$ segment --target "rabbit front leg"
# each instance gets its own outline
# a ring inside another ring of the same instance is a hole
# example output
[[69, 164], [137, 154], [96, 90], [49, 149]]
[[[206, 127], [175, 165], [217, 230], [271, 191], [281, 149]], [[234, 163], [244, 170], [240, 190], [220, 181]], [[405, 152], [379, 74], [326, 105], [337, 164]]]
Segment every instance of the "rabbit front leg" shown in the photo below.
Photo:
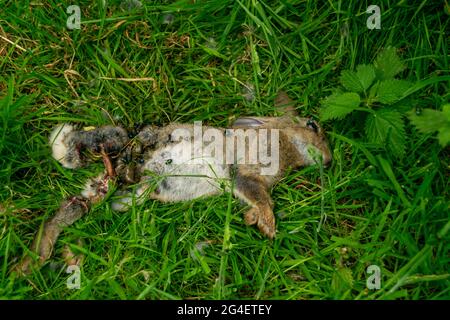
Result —
[[[74, 196], [62, 202], [58, 210], [54, 216], [44, 223], [43, 227], [35, 237], [32, 245], [31, 250], [39, 256], [38, 266], [43, 264], [51, 255], [56, 242], [63, 229], [71, 225], [84, 216], [89, 210], [92, 205], [103, 200], [107, 194], [109, 189], [109, 181], [114, 182], [114, 178], [106, 174], [102, 174], [97, 177], [89, 179], [86, 184], [84, 189], [79, 196]], [[32, 265], [34, 261], [31, 256], [27, 256], [16, 266], [16, 270], [21, 274], [25, 275], [30, 273]]]
[[234, 191], [233, 190], [235, 196], [249, 204], [252, 208], [247, 211], [244, 216], [245, 222], [249, 225], [257, 225], [258, 229], [265, 235], [271, 239], [273, 239], [275, 235], [275, 218], [272, 210], [273, 206], [266, 182], [261, 176], [254, 174], [242, 172], [242, 170], [238, 170], [236, 177], [236, 183]]
[[[72, 197], [62, 203], [56, 214], [50, 219], [44, 223], [43, 228], [39, 231], [34, 240], [31, 249], [32, 252], [36, 253], [39, 257], [38, 265], [42, 265], [51, 256], [54, 246], [58, 238], [64, 227], [69, 226], [86, 214], [89, 208], [87, 199], [80, 197]], [[31, 265], [34, 261], [30, 256], [26, 256], [16, 267], [16, 270], [21, 274], [29, 274], [31, 270]]]

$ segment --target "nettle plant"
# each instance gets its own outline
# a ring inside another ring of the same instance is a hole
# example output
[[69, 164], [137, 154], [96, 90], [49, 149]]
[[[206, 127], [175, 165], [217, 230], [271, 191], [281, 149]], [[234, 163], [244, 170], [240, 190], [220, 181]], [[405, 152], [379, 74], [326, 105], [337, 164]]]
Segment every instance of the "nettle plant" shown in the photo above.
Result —
[[445, 104], [442, 111], [435, 110], [431, 109], [424, 109], [420, 112], [412, 110], [407, 114], [410, 120], [417, 128], [421, 132], [427, 134], [431, 134], [438, 131], [437, 137], [439, 142], [442, 147], [444, 147], [450, 143], [450, 104]]
[[412, 109], [404, 99], [416, 90], [411, 90], [413, 83], [394, 77], [404, 70], [405, 66], [396, 53], [396, 48], [390, 47], [380, 52], [373, 64], [364, 65], [358, 65], [355, 71], [345, 70], [341, 73], [340, 81], [345, 90], [338, 89], [323, 101], [320, 116], [322, 121], [337, 119], [342, 119], [353, 112], [362, 111], [365, 133], [369, 142], [382, 146], [396, 157], [401, 158], [405, 153], [405, 145], [406, 141], [404, 115], [405, 108]]

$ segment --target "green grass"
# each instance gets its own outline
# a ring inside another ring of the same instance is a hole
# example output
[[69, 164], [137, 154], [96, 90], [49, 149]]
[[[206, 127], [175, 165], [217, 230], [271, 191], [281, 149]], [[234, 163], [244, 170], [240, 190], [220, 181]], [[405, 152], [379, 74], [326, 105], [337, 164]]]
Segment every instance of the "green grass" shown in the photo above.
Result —
[[[81, 30], [68, 30], [66, 8], [74, 1], [2, 1], [0, 15], [0, 67], [0, 298], [9, 299], [242, 299], [450, 299], [449, 248], [449, 147], [442, 149], [434, 137], [421, 135], [409, 123], [407, 129], [407, 156], [400, 160], [364, 142], [362, 125], [356, 116], [325, 124], [333, 154], [333, 165], [324, 171], [322, 190], [319, 168], [311, 167], [289, 172], [273, 189], [278, 232], [275, 241], [269, 241], [243, 222], [244, 207], [229, 195], [176, 204], [164, 204], [150, 200], [126, 213], [113, 213], [108, 202], [98, 206], [84, 218], [63, 232], [50, 263], [23, 280], [8, 272], [31, 244], [34, 235], [44, 220], [52, 215], [64, 197], [79, 192], [84, 180], [102, 168], [97, 165], [78, 171], [63, 169], [50, 155], [47, 138], [52, 127], [65, 120], [89, 126], [113, 123], [127, 126], [137, 122], [165, 124], [171, 121], [191, 122], [201, 120], [211, 125], [226, 126], [232, 118], [242, 115], [274, 115], [273, 100], [278, 90], [284, 89], [297, 101], [299, 114], [317, 118], [321, 102], [338, 83], [340, 72], [361, 63], [371, 63], [381, 49], [390, 45], [397, 47], [408, 68], [401, 75], [413, 81], [449, 73], [448, 45], [449, 10], [444, 1], [378, 1], [381, 8], [381, 30], [367, 30], [365, 9], [372, 3], [364, 1], [253, 1], [145, 1], [141, 9], [128, 11], [114, 1], [79, 1], [82, 13]], [[65, 244], [84, 255], [80, 290], [68, 290], [61, 252]], [[449, 100], [449, 83], [439, 82], [426, 87], [415, 95], [414, 107], [438, 109]], [[381, 269], [381, 290], [368, 290], [366, 267], [377, 264]], [[254, 86], [254, 100], [248, 101], [243, 96], [248, 85]], [[326, 219], [318, 232], [323, 194]], [[126, 82], [116, 78], [144, 78], [140, 81]], [[164, 17], [173, 17], [173, 24], [164, 24]], [[83, 245], [77, 246], [77, 239], [83, 239]]]

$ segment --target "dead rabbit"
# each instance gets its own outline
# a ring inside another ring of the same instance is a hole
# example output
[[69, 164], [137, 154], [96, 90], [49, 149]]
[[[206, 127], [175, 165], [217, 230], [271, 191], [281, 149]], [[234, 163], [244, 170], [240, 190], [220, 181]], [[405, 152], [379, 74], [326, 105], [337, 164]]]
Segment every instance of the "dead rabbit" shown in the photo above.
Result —
[[[237, 119], [229, 129], [174, 123], [161, 127], [150, 125], [141, 127], [136, 131], [113, 126], [104, 126], [89, 131], [77, 130], [72, 124], [62, 124], [56, 127], [50, 136], [53, 157], [66, 168], [75, 169], [87, 165], [92, 159], [91, 155], [99, 155], [103, 160], [106, 172], [88, 181], [80, 194], [65, 200], [52, 218], [47, 221], [35, 237], [31, 250], [39, 255], [39, 265], [50, 257], [55, 243], [61, 231], [86, 214], [91, 205], [103, 200], [114, 182], [123, 187], [117, 192], [112, 204], [113, 210], [126, 211], [134, 203], [141, 203], [148, 199], [155, 199], [165, 202], [184, 201], [229, 192], [250, 206], [243, 217], [248, 225], [256, 225], [263, 234], [270, 238], [275, 237], [276, 230], [270, 188], [281, 179], [287, 170], [315, 164], [321, 161], [326, 166], [331, 160], [331, 154], [323, 130], [313, 119], [298, 117], [291, 101], [284, 92], [279, 92], [275, 102], [276, 107], [285, 113], [279, 117], [245, 117]], [[27, 255], [16, 268], [20, 273], [28, 273], [33, 259]], [[258, 159], [275, 150], [277, 154], [272, 163], [254, 161], [252, 154]], [[227, 145], [226, 141], [237, 141], [239, 135], [243, 135], [242, 151], [237, 144]], [[255, 136], [259, 139], [258, 144], [251, 145]], [[197, 129], [204, 133], [199, 141]]]

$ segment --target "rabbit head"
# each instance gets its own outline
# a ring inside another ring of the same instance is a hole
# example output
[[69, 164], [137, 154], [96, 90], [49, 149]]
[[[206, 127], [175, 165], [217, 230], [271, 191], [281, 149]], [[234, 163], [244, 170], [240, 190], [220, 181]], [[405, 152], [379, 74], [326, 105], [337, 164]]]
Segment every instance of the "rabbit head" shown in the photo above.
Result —
[[[237, 119], [232, 126], [233, 128], [276, 129], [280, 130], [281, 137], [284, 141], [284, 149], [280, 151], [285, 153], [286, 157], [296, 159], [295, 166], [310, 165], [321, 160], [326, 167], [331, 161], [332, 157], [324, 131], [316, 121], [310, 118], [304, 118], [288, 116], [280, 117], [245, 117]], [[294, 157], [293, 150], [297, 151], [299, 159]], [[288, 148], [293, 146], [295, 148]]]

